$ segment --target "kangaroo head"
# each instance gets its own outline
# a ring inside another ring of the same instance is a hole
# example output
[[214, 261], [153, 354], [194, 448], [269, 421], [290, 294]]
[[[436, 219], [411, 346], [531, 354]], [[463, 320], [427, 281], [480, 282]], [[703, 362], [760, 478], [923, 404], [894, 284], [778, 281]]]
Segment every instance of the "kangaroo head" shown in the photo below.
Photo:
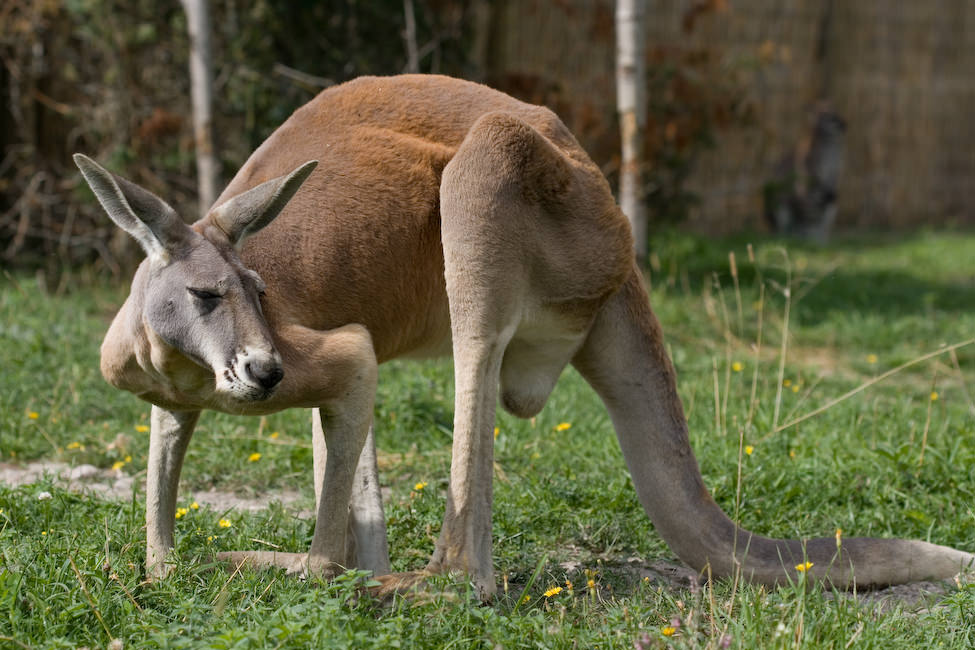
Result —
[[185, 224], [175, 211], [158, 197], [135, 184], [109, 172], [90, 159], [77, 153], [73, 158], [111, 220], [135, 238], [147, 254], [133, 284], [133, 304], [144, 327], [152, 331], [149, 341], [160, 341], [168, 350], [152, 350], [152, 356], [162, 358], [175, 350], [213, 375], [215, 396], [240, 402], [268, 399], [283, 377], [283, 367], [260, 305], [265, 286], [258, 274], [244, 266], [236, 250], [244, 239], [272, 222], [318, 163], [311, 160], [285, 176], [268, 181], [221, 204], [192, 227]]

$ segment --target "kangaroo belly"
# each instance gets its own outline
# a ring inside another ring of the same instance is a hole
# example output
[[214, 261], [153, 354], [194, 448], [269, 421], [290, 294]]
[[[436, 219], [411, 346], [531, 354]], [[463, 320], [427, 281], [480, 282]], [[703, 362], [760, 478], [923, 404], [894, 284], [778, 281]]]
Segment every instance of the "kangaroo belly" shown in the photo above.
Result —
[[506, 411], [523, 418], [533, 417], [543, 408], [565, 366], [569, 363], [585, 338], [586, 330], [575, 318], [567, 322], [557, 310], [546, 310], [522, 321], [504, 352], [500, 374], [500, 401]]

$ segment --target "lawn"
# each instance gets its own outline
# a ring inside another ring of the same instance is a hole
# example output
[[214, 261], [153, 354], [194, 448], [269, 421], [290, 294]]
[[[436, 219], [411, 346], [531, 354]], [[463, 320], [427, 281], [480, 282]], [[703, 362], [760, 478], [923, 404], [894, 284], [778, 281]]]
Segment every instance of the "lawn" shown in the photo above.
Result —
[[[0, 463], [17, 465], [40, 461], [91, 465], [135, 481], [131, 494], [112, 500], [68, 490], [50, 477], [19, 487], [0, 486], [0, 648], [118, 647], [135, 648], [394, 647], [519, 648], [971, 648], [975, 643], [975, 587], [950, 585], [926, 598], [858, 598], [802, 583], [770, 591], [728, 580], [696, 585], [663, 578], [676, 564], [639, 506], [605, 411], [577, 373], [567, 370], [544, 412], [529, 422], [498, 413], [493, 549], [500, 596], [481, 605], [461, 579], [437, 578], [421, 596], [380, 603], [360, 593], [368, 578], [352, 572], [330, 583], [297, 580], [275, 572], [217, 571], [208, 559], [216, 551], [254, 548], [307, 549], [314, 522], [297, 514], [312, 503], [310, 415], [296, 410], [259, 419], [204, 414], [184, 467], [176, 545], [180, 564], [169, 580], [144, 582], [144, 481], [149, 405], [109, 387], [98, 374], [98, 345], [128, 287], [87, 270], [52, 279], [4, 273], [0, 291]], [[748, 529], [777, 536], [907, 536], [975, 551], [975, 345], [959, 345], [975, 337], [975, 235], [929, 232], [900, 238], [858, 238], [819, 249], [760, 239], [705, 240], [668, 232], [657, 239], [650, 269], [651, 300], [666, 332], [702, 473], [717, 502]], [[452, 368], [443, 362], [393, 363], [382, 367], [375, 419], [394, 571], [419, 569], [431, 552], [443, 512], [452, 428]], [[198, 495], [214, 490], [262, 500], [269, 506], [254, 512], [194, 505]], [[275, 496], [300, 492], [298, 502], [276, 503]]]

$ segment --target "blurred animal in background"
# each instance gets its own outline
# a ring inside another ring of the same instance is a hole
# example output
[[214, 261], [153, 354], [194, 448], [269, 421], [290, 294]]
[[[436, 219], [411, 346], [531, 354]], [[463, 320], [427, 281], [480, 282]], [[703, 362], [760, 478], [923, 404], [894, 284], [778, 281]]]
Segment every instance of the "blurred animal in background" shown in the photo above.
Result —
[[826, 109], [819, 109], [816, 113], [811, 131], [805, 135], [792, 153], [784, 157], [776, 167], [772, 177], [763, 187], [764, 209], [765, 218], [775, 233], [822, 243], [827, 243], [836, 215], [837, 207], [837, 189], [843, 169], [846, 123], [837, 113]]

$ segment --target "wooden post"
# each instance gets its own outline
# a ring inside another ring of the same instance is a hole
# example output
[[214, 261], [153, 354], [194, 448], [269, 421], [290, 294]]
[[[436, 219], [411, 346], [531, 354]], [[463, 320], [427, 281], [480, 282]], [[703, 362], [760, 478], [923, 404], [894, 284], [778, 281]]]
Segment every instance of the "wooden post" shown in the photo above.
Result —
[[181, 0], [186, 15], [190, 42], [190, 68], [191, 94], [197, 167], [200, 214], [204, 217], [218, 196], [219, 168], [215, 154], [212, 129], [213, 117], [213, 70], [211, 50], [211, 29], [208, 0]]
[[617, 108], [619, 113], [621, 134], [620, 207], [630, 220], [637, 258], [642, 262], [646, 259], [648, 231], [645, 195], [643, 142], [646, 118], [645, 24], [646, 0], [617, 0], [616, 15], [617, 64], [616, 69], [617, 91]]

